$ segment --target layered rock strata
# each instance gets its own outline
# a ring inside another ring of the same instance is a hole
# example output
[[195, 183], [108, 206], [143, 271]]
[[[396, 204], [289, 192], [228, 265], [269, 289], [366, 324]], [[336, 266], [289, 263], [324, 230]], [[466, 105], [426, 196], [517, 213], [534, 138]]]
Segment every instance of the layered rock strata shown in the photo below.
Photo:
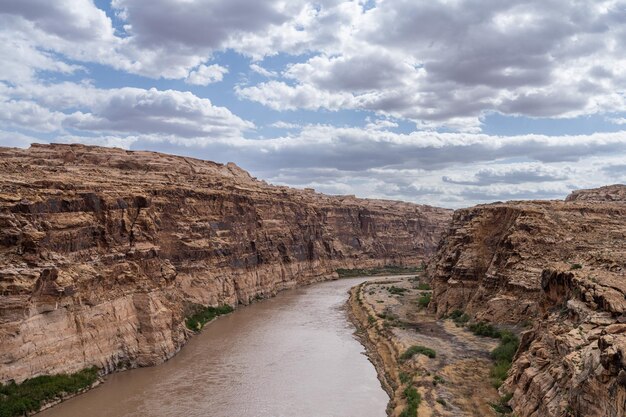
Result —
[[626, 415], [626, 185], [614, 185], [594, 190], [576, 191], [564, 201], [513, 202], [484, 205], [456, 211], [450, 228], [428, 268], [434, 290], [431, 307], [440, 317], [455, 310], [464, 310], [478, 320], [514, 325], [521, 329], [521, 343], [508, 378], [501, 391], [511, 393], [514, 412], [518, 417], [553, 416], [622, 417]]
[[76, 371], [94, 365], [108, 372], [121, 367], [154, 365], [174, 355], [190, 336], [183, 319], [195, 305], [244, 304], [292, 286], [336, 277], [335, 269], [396, 264], [417, 265], [433, 252], [452, 214], [449, 210], [398, 202], [327, 196], [310, 190], [299, 190], [270, 185], [254, 178], [233, 164], [221, 164], [149, 152], [137, 152], [77, 145], [34, 145], [28, 150], [0, 148], [0, 382], [19, 381], [41, 374]]

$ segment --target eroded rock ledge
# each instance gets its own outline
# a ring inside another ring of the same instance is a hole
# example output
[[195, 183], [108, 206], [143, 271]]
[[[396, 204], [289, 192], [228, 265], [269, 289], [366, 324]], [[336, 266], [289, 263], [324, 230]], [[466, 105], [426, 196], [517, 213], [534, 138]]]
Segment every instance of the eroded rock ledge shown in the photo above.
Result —
[[520, 325], [529, 329], [522, 334], [521, 345], [508, 378], [502, 390], [513, 394], [511, 402], [516, 416], [523, 417], [555, 416], [622, 417], [626, 412], [626, 185], [615, 185], [592, 190], [577, 191], [564, 201], [522, 202], [496, 203], [455, 211], [451, 228], [428, 267], [434, 291], [431, 307], [439, 316], [458, 310], [464, 310], [479, 320]]
[[257, 180], [233, 164], [221, 164], [149, 152], [137, 152], [77, 145], [33, 145], [29, 150], [0, 149], [0, 382], [19, 381], [41, 374], [72, 372], [94, 365], [108, 372], [123, 367], [154, 365], [174, 355], [190, 336], [182, 321], [192, 305], [245, 304], [258, 297], [268, 297], [285, 288], [335, 277], [337, 268], [368, 267], [390, 264], [417, 265], [433, 252], [452, 214], [449, 210], [398, 202], [326, 196], [312, 191], [273, 186]]

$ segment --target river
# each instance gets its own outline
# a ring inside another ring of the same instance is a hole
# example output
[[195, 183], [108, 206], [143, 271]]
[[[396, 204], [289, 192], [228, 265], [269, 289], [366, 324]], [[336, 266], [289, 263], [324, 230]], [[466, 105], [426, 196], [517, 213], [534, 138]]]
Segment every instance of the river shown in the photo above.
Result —
[[155, 367], [130, 370], [108, 376], [105, 384], [41, 413], [40, 417], [320, 417], [384, 417], [388, 397], [378, 381], [375, 369], [364, 354], [364, 348], [354, 337], [355, 328], [348, 320], [345, 305], [348, 289], [366, 279], [356, 278], [326, 282], [283, 292], [273, 298], [242, 308], [209, 324], [171, 360]]

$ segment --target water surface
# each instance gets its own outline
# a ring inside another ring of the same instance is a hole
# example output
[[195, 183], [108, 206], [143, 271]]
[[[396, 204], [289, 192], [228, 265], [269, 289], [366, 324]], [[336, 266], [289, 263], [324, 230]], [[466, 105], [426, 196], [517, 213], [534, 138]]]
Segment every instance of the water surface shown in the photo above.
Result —
[[354, 337], [354, 326], [348, 321], [345, 306], [348, 289], [366, 279], [356, 278], [322, 283], [284, 292], [275, 297], [238, 310], [207, 325], [201, 334], [193, 338], [173, 359], [156, 367], [137, 369], [110, 375], [104, 385], [41, 413], [41, 417], [183, 417], [189, 416], [226, 417], [384, 417], [388, 397], [381, 387], [374, 368], [364, 354], [364, 349]]

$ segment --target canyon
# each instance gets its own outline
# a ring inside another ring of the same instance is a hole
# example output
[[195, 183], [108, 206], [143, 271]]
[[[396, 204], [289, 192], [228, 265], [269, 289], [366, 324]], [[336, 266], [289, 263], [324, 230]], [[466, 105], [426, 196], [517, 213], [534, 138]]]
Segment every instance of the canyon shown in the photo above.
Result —
[[455, 311], [463, 311], [474, 319], [511, 327], [519, 333], [520, 345], [507, 378], [499, 392], [511, 394], [509, 404], [517, 417], [557, 417], [574, 416], [621, 417], [626, 415], [626, 185], [614, 185], [591, 190], [576, 191], [563, 201], [525, 201], [488, 204], [456, 211], [449, 230], [427, 269], [433, 291], [433, 299], [429, 308], [441, 318]]
[[515, 201], [482, 205], [455, 211], [451, 224], [425, 271], [414, 276], [379, 280], [373, 279], [352, 289], [349, 304], [354, 322], [390, 398], [388, 414], [393, 417], [417, 416], [620, 417], [626, 416], [626, 185], [614, 185], [596, 189], [575, 191], [563, 201]]
[[399, 202], [327, 196], [310, 189], [300, 190], [266, 184], [236, 166], [149, 152], [137, 152], [80, 145], [33, 145], [28, 149], [0, 148], [0, 382], [20, 381], [40, 375], [73, 372], [96, 365], [105, 374], [119, 369], [155, 365], [172, 357], [193, 334], [184, 324], [185, 318], [200, 306], [238, 305], [274, 295], [280, 290], [337, 277], [337, 268], [363, 268], [388, 265], [420, 265], [433, 253], [452, 215], [450, 210]]
[[[117, 370], [156, 365], [174, 356], [193, 335], [184, 320], [203, 306], [246, 305], [285, 290], [339, 277], [337, 270], [424, 265], [426, 270], [409, 276], [369, 280], [352, 289], [348, 305], [352, 319], [391, 400], [387, 412], [393, 416], [405, 415], [407, 387], [422, 395], [416, 411], [431, 416], [498, 415], [489, 404], [504, 401], [516, 417], [624, 417], [626, 409], [626, 185], [575, 191], [563, 201], [511, 201], [480, 205], [455, 211], [410, 203], [329, 195], [267, 184], [236, 166], [156, 153], [77, 145], [33, 145], [28, 149], [0, 149], [0, 382], [20, 381], [40, 375], [74, 372], [96, 365], [103, 375]], [[504, 381], [497, 389], [490, 382], [491, 352], [498, 342], [477, 336], [449, 319], [463, 313], [470, 323], [488, 322], [519, 337], [519, 345]], [[415, 346], [435, 348], [439, 356], [418, 355], [402, 359]]]

